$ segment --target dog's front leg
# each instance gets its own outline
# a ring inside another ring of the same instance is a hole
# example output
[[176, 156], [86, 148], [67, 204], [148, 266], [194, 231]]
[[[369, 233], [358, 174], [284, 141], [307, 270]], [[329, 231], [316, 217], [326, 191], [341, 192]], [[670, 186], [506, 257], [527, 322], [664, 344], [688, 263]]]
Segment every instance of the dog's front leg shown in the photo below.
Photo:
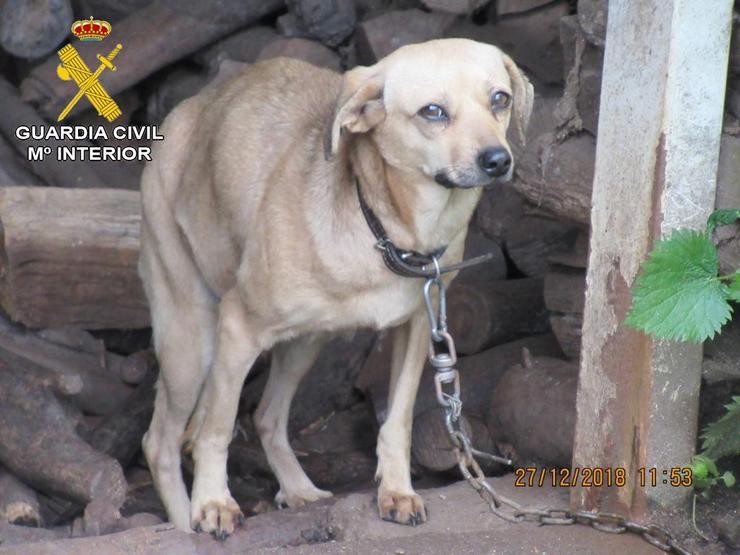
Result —
[[391, 380], [389, 398], [389, 408], [386, 420], [380, 430], [377, 446], [378, 462], [376, 478], [381, 480], [378, 493], [378, 507], [381, 518], [404, 524], [415, 525], [426, 521], [426, 513], [422, 499], [414, 491], [411, 484], [410, 469], [410, 451], [413, 409], [420, 378], [424, 365], [428, 344], [428, 325], [424, 311], [417, 311], [407, 323], [394, 330], [394, 338], [392, 362], [397, 367], [391, 368]]
[[256, 338], [258, 330], [246, 313], [237, 291], [231, 290], [223, 298], [220, 304], [215, 358], [203, 392], [204, 418], [194, 442], [193, 455], [195, 466], [191, 505], [191, 524], [194, 529], [212, 533], [219, 539], [224, 539], [233, 532], [235, 525], [242, 516], [238, 505], [231, 495], [227, 483], [227, 452], [232, 436], [242, 386], [248, 372], [260, 351]]

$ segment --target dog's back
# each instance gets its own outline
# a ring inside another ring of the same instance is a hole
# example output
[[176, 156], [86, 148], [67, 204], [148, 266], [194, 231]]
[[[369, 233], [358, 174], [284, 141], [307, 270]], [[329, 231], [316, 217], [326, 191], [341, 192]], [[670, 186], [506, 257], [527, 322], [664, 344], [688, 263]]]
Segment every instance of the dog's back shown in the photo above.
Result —
[[[272, 188], [301, 186], [312, 162], [324, 159], [321, 148], [324, 125], [332, 110], [341, 79], [339, 74], [294, 59], [278, 58], [252, 65], [234, 78], [184, 101], [171, 112], [162, 126], [164, 141], [156, 145], [153, 155], [154, 161], [147, 166], [142, 181], [144, 218], [155, 241], [168, 241], [166, 232], [159, 238], [152, 228], [175, 224], [185, 240], [197, 267], [211, 290], [219, 296], [232, 286], [242, 250], [250, 233], [265, 233], [252, 225], [256, 219], [250, 216], [263, 205], [264, 195], [291, 194], [285, 191], [263, 190], [268, 182]], [[276, 174], [283, 174], [282, 179], [275, 179]]]

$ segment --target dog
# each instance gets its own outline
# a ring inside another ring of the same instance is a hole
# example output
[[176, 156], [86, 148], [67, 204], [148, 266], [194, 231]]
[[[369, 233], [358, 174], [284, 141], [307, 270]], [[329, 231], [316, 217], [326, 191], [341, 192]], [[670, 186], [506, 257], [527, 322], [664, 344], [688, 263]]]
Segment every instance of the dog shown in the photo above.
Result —
[[[462, 39], [442, 39], [400, 48], [374, 65], [357, 67], [342, 75], [283, 57], [254, 64], [232, 79], [179, 104], [161, 127], [165, 139], [157, 144], [142, 177], [143, 210], [139, 270], [151, 310], [154, 345], [160, 364], [154, 413], [142, 447], [171, 523], [183, 530], [209, 532], [224, 540], [244, 519], [227, 486], [227, 449], [232, 436], [242, 384], [259, 353], [272, 349], [270, 376], [253, 418], [265, 453], [279, 484], [276, 502], [294, 507], [332, 495], [316, 487], [302, 469], [288, 442], [287, 427], [290, 404], [299, 382], [315, 360], [325, 338], [335, 332], [359, 327], [392, 328], [393, 344], [389, 410], [377, 440], [378, 507], [381, 518], [412, 526], [427, 520], [422, 498], [413, 491], [410, 475], [410, 436], [414, 401], [430, 338], [422, 300], [423, 278], [399, 275], [384, 257], [392, 246], [404, 261], [408, 254], [435, 253], [443, 266], [461, 261], [468, 224], [485, 185], [512, 178], [514, 156], [506, 135], [509, 124], [522, 137], [532, 109], [533, 87], [514, 62], [495, 46]], [[190, 498], [181, 473], [181, 449], [192, 444], [194, 479]], [[378, 224], [387, 237], [379, 242]]]

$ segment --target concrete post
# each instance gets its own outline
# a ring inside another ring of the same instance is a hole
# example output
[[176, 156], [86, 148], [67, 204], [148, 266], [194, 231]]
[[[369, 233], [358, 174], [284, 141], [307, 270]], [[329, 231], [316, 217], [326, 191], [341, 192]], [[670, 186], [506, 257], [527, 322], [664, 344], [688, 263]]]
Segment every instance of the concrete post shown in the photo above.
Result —
[[[573, 509], [612, 511], [638, 518], [655, 506], [676, 506], [689, 497], [690, 489], [669, 486], [670, 468], [686, 466], [695, 449], [702, 347], [656, 340], [621, 325], [631, 304], [630, 288], [654, 240], [677, 227], [702, 228], [714, 205], [716, 178], [731, 24], [732, 0], [610, 0], [609, 7], [593, 197], [591, 239], [578, 394], [574, 467], [625, 468], [628, 480], [624, 487], [575, 487], [570, 498]], [[645, 469], [649, 483], [643, 487], [639, 483], [640, 469]], [[656, 468], [657, 486], [651, 487], [649, 471]]]

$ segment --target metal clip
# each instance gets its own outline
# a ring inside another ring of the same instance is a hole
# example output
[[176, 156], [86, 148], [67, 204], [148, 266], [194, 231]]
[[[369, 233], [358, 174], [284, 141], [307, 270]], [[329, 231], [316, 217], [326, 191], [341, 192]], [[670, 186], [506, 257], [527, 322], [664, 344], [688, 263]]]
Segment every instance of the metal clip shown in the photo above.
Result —
[[[458, 371], [453, 369], [436, 373], [434, 379], [436, 397], [440, 405], [444, 407], [448, 407], [452, 404], [448, 398], [448, 396], [452, 397], [456, 400], [459, 400], [460, 392], [460, 384]], [[447, 394], [443, 389], [443, 384], [453, 383], [453, 394]]]

